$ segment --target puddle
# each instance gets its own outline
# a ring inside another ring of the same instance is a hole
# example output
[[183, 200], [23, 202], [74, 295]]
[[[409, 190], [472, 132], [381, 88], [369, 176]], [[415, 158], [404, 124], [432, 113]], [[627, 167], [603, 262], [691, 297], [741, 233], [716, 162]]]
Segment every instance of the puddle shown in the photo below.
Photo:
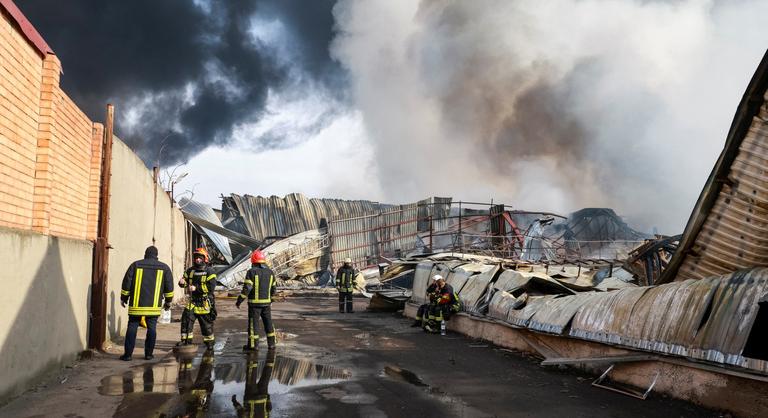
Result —
[[[108, 376], [102, 379], [98, 392], [105, 396], [123, 396], [114, 417], [149, 416], [264, 416], [264, 411], [281, 409], [273, 403], [285, 402], [284, 409], [292, 405], [282, 396], [303, 388], [330, 387], [352, 378], [352, 373], [346, 369], [316, 363], [312, 359], [324, 357], [321, 353], [314, 357], [312, 348], [282, 346], [278, 352], [263, 350], [248, 354], [241, 353], [234, 348], [240, 346], [233, 343], [228, 349], [213, 355], [209, 352], [183, 357], [170, 357], [162, 362], [137, 366], [120, 375]], [[344, 402], [365, 404], [371, 400], [352, 393], [343, 395]], [[270, 410], [253, 410], [266, 406], [268, 402]], [[294, 334], [289, 334], [286, 339], [295, 338]]]

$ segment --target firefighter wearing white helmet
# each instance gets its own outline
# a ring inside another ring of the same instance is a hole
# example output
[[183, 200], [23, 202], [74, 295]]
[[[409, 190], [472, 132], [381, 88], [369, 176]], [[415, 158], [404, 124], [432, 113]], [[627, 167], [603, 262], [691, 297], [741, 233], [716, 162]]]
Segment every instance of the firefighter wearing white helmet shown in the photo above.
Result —
[[412, 327], [423, 327], [427, 326], [429, 318], [434, 320], [434, 316], [430, 317], [430, 313], [437, 298], [437, 292], [438, 288], [437, 281], [443, 278], [441, 275], [437, 274], [432, 277], [432, 283], [427, 287], [426, 296], [427, 303], [422, 304], [418, 309], [415, 322], [412, 325]]
[[339, 292], [339, 313], [353, 313], [353, 306], [352, 297], [355, 284], [355, 279], [357, 272], [352, 265], [352, 261], [350, 258], [346, 258], [342, 266], [338, 270], [336, 276], [336, 286]]
[[454, 290], [450, 284], [447, 284], [442, 276], [436, 275], [435, 282], [437, 285], [436, 298], [430, 309], [429, 324], [424, 328], [428, 332], [439, 332], [444, 335], [446, 330], [445, 324], [445, 320], [449, 319], [451, 315], [460, 311], [461, 304], [458, 295]]

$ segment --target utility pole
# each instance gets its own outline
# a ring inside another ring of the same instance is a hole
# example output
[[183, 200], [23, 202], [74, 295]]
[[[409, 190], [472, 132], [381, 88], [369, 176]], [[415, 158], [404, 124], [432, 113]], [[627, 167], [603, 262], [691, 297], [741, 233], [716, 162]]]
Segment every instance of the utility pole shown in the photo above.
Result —
[[108, 268], [109, 230], [110, 191], [113, 136], [114, 106], [108, 103], [102, 151], [98, 226], [97, 237], [94, 248], [92, 275], [89, 344], [90, 349], [102, 350], [106, 337], [106, 312]]

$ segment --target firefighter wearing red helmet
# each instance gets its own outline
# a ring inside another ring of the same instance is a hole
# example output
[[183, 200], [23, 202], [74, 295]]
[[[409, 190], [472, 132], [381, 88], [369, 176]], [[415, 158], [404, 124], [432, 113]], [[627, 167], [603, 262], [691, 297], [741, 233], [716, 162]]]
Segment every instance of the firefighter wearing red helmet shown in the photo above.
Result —
[[182, 314], [181, 323], [181, 340], [178, 345], [192, 344], [193, 338], [193, 331], [195, 320], [199, 323], [204, 343], [209, 350], [213, 348], [215, 340], [213, 327], [216, 316], [214, 293], [216, 283], [216, 275], [209, 265], [209, 259], [207, 249], [200, 247], [193, 252], [193, 265], [185, 271], [184, 275], [178, 285], [189, 290], [189, 301]]
[[259, 336], [258, 331], [258, 319], [261, 317], [266, 335], [269, 349], [274, 349], [276, 345], [276, 334], [271, 315], [271, 303], [276, 289], [276, 285], [273, 271], [268, 267], [264, 254], [258, 250], [254, 250], [251, 256], [252, 266], [246, 275], [241, 293], [235, 303], [238, 308], [247, 298], [248, 304], [248, 343], [243, 347], [243, 351], [252, 351], [257, 349]]

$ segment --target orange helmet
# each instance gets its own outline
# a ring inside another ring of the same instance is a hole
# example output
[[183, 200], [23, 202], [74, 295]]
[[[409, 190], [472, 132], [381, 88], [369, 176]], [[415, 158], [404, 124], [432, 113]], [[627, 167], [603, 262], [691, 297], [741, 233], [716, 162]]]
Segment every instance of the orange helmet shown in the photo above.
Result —
[[209, 258], [207, 250], [203, 247], [199, 247], [201, 248], [197, 248], [193, 253], [193, 258], [195, 255], [199, 255], [203, 256], [204, 262], [207, 263], [209, 262]]
[[263, 253], [259, 250], [254, 250], [251, 256], [251, 260], [252, 264], [255, 264], [260, 263], [264, 264], [266, 263], [266, 259]]

